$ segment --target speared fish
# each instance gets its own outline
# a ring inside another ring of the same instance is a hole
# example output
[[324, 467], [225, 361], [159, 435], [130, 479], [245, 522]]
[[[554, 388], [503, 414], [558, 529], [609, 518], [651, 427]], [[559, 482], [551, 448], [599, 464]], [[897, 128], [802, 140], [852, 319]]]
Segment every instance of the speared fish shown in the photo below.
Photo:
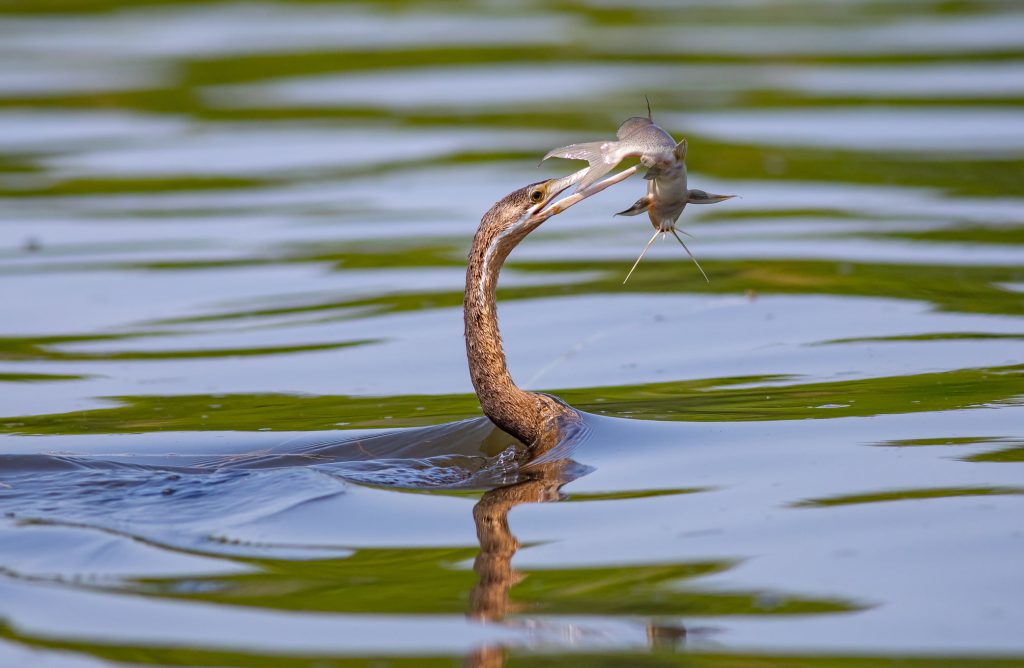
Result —
[[621, 124], [616, 132], [618, 141], [598, 141], [575, 144], [551, 150], [543, 160], [554, 157], [586, 160], [590, 167], [578, 183], [577, 192], [584, 190], [604, 176], [626, 158], [637, 157], [643, 167], [648, 168], [644, 177], [648, 182], [647, 193], [629, 208], [615, 215], [632, 216], [647, 212], [655, 231], [624, 280], [628, 280], [658, 235], [672, 234], [680, 243], [706, 280], [709, 280], [696, 258], [676, 231], [676, 223], [687, 203], [710, 204], [730, 199], [735, 195], [715, 195], [702, 190], [688, 188], [686, 164], [687, 142], [685, 138], [677, 143], [669, 133], [653, 123], [648, 104], [648, 117], [631, 117]]

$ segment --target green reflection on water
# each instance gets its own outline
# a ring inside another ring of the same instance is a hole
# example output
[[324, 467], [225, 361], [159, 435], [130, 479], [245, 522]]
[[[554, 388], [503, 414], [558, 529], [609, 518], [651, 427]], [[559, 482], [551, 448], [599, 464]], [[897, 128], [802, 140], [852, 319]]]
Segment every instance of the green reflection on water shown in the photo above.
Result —
[[[702, 293], [759, 295], [764, 294], [819, 294], [916, 300], [929, 303], [939, 310], [967, 313], [1024, 315], [1024, 292], [1004, 288], [1005, 284], [1024, 283], [1024, 268], [1017, 266], [963, 266], [873, 263], [817, 260], [701, 260], [712, 281], [706, 284], [692, 266], [685, 261], [648, 260], [625, 285], [621, 284], [629, 262], [593, 261], [527, 262], [512, 260], [514, 270], [549, 274], [547, 285], [499, 288], [499, 301], [558, 296], [641, 293], [658, 294]], [[327, 317], [347, 318], [462, 306], [462, 290], [387, 293], [371, 296], [230, 310], [195, 316], [169, 318], [151, 324], [162, 325], [215, 322], [320, 313]], [[415, 248], [365, 248], [293, 250], [272, 261], [276, 263], [333, 263], [338, 270], [371, 268], [464, 267], [464, 254], [452, 246], [431, 244]], [[246, 259], [215, 261], [101, 264], [93, 269], [183, 270], [212, 267], [251, 266], [262, 261]], [[574, 273], [585, 276], [582, 280], [558, 282], [559, 273]], [[937, 333], [912, 336], [938, 339], [969, 336]], [[831, 342], [902, 340], [883, 338], [839, 339]], [[982, 334], [978, 337], [1014, 338], [1018, 335]]]
[[1024, 443], [1018, 443], [1002, 449], [989, 452], [976, 454], [965, 457], [963, 461], [974, 462], [1003, 463], [1024, 463]]
[[[275, 609], [383, 614], [465, 614], [477, 575], [459, 564], [470, 562], [477, 553], [477, 548], [360, 549], [346, 558], [314, 561], [239, 559], [257, 571], [227, 576], [142, 579], [124, 584], [125, 589], [150, 596]], [[517, 569], [524, 577], [511, 589], [510, 602], [517, 611], [530, 614], [588, 615], [767, 615], [839, 612], [859, 609], [856, 604], [838, 599], [821, 599], [757, 592], [704, 591], [679, 587], [682, 582], [730, 569], [732, 561], [539, 569]]]
[[[200, 349], [75, 352], [58, 350], [52, 347], [59, 344], [116, 340], [145, 336], [156, 336], [158, 332], [101, 336], [67, 336], [20, 338], [11, 337], [0, 339], [0, 359], [11, 360], [92, 361], [202, 359], [211, 359], [229, 357], [244, 357], [341, 349], [378, 343], [379, 339], [344, 341], [329, 343], [251, 347]], [[53, 379], [71, 379], [77, 376], [58, 376]]]
[[976, 436], [978, 437], [947, 437], [893, 440], [881, 442], [876, 445], [888, 447], [936, 447], [995, 446], [996, 449], [960, 457], [962, 461], [972, 462], [1007, 463], [1024, 462], [1024, 441], [1010, 437]]
[[[828, 382], [764, 385], [765, 381], [785, 380], [777, 377], [743, 377], [555, 391], [561, 398], [580, 409], [604, 415], [642, 419], [698, 422], [818, 419], [957, 410], [1001, 404], [1021, 404], [1023, 366], [1012, 366]], [[229, 395], [142, 396], [110, 397], [121, 406], [60, 414], [3, 418], [0, 433], [37, 434], [137, 433], [155, 431], [251, 431], [267, 429], [290, 431], [377, 427], [413, 427], [449, 422], [480, 414], [475, 394], [371, 396], [301, 396], [278, 394], [233, 394]]]
[[37, 382], [46, 382], [72, 380], [80, 380], [88, 377], [87, 376], [64, 374], [19, 373], [8, 373], [0, 372], [0, 382], [9, 382], [13, 383], [18, 382], [24, 383]]
[[[713, 653], [706, 650], [672, 652], [608, 652], [600, 654], [573, 652], [560, 654], [493, 648], [498, 660], [490, 665], [512, 668], [621, 668], [626, 665], [641, 668], [876, 668], [881, 665], [890, 668], [1023, 668], [1024, 659], [962, 654], [951, 659], [930, 655], [884, 654], [818, 654]], [[220, 650], [159, 645], [131, 645], [108, 642], [92, 642], [33, 634], [0, 623], [0, 638], [27, 647], [80, 654], [123, 665], [166, 665], [208, 668], [231, 666], [244, 666], [256, 668], [455, 668], [474, 665], [473, 658], [454, 655], [421, 655], [417, 656], [383, 655], [360, 657], [296, 652], [292, 653], [258, 654], [241, 650]]]
[[804, 500], [790, 504], [792, 508], [817, 508], [909, 500], [954, 498], [959, 497], [988, 496], [1019, 495], [1024, 494], [1024, 487], [952, 487], [947, 488], [913, 489], [888, 491], [869, 494], [848, 495]]
[[563, 502], [627, 500], [648, 498], [705, 492], [712, 488], [673, 488], [669, 489], [625, 490], [610, 492], [595, 492], [591, 493], [573, 492], [565, 498]]

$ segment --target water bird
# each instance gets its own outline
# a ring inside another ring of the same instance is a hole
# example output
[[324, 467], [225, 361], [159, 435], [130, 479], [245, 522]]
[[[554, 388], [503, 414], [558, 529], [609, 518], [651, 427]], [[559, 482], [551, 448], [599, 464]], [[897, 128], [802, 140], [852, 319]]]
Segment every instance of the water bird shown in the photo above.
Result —
[[583, 199], [627, 178], [637, 171], [635, 166], [555, 202], [555, 198], [585, 177], [586, 168], [566, 177], [538, 182], [516, 190], [494, 204], [484, 215], [474, 237], [468, 257], [464, 303], [465, 342], [471, 379], [483, 411], [493, 423], [537, 452], [560, 441], [568, 423], [579, 422], [579, 414], [555, 397], [523, 390], [514, 383], [508, 370], [497, 321], [496, 290], [499, 272], [508, 255], [527, 235], [545, 221]]
[[617, 131], [617, 141], [599, 141], [574, 144], [552, 150], [545, 155], [544, 160], [554, 157], [587, 161], [589, 166], [579, 182], [578, 189], [583, 190], [613, 169], [626, 158], [637, 157], [641, 166], [648, 168], [644, 177], [648, 182], [647, 193], [630, 207], [615, 215], [632, 216], [647, 212], [655, 231], [625, 278], [626, 283], [658, 235], [672, 234], [680, 243], [707, 281], [708, 277], [693, 254], [676, 230], [676, 224], [686, 204], [709, 204], [724, 201], [735, 196], [711, 194], [701, 190], [688, 188], [686, 158], [688, 144], [685, 138], [677, 143], [671, 135], [653, 122], [648, 105], [648, 117], [631, 117], [620, 125]]

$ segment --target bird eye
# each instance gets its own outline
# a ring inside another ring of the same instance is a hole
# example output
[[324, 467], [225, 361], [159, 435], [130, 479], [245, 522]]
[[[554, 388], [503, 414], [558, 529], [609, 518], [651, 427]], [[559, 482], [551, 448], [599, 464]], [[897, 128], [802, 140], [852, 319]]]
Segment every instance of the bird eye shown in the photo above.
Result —
[[535, 189], [530, 193], [530, 197], [533, 202], [540, 202], [544, 198], [544, 194], [543, 190], [539, 189]]

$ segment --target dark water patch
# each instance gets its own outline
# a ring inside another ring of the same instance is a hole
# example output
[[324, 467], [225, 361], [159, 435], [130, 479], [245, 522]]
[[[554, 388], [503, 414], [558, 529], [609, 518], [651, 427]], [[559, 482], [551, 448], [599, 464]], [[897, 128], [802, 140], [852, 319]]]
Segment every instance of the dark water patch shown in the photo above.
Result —
[[818, 345], [824, 345], [858, 343], [916, 342], [939, 341], [1012, 341], [1024, 340], [1024, 333], [1018, 334], [979, 332], [940, 332], [938, 333], [927, 333], [904, 335], [868, 337], [856, 337], [836, 339], [822, 342]]
[[268, 184], [266, 180], [244, 178], [199, 176], [166, 178], [140, 176], [133, 178], [72, 178], [55, 182], [50, 178], [34, 183], [19, 183], [17, 187], [0, 187], [0, 195], [13, 198], [44, 198], [85, 195], [108, 195], [181, 192], [251, 188], [259, 188]]
[[24, 361], [33, 360], [68, 361], [90, 361], [204, 359], [273, 355], [341, 349], [380, 343], [379, 339], [310, 344], [239, 348], [203, 349], [111, 351], [93, 352], [59, 350], [54, 347], [62, 344], [119, 340], [138, 337], [164, 335], [165, 333], [143, 332], [116, 335], [7, 338], [0, 341], [0, 359]]
[[990, 463], [1024, 463], [1024, 442], [1005, 439], [1006, 443], [1002, 448], [992, 451], [974, 454], [964, 457], [963, 461], [971, 462]]
[[607, 492], [574, 493], [567, 496], [563, 501], [570, 502], [611, 501], [649, 498], [661, 496], [669, 496], [698, 493], [709, 491], [713, 488], [678, 488], [674, 489], [624, 490]]
[[[1019, 159], [980, 160], [962, 161], [951, 155], [939, 156], [943, 159], [912, 159], [903, 154], [894, 154], [783, 147], [758, 147], [717, 141], [708, 137], [701, 137], [700, 170], [722, 178], [816, 181], [936, 188], [950, 195], [967, 196], [1015, 196], [1019, 192], [1013, 177], [1024, 165]], [[951, 163], [960, 165], [955, 170], [946, 169]]]
[[969, 436], [971, 437], [949, 437], [902, 439], [891, 440], [873, 444], [882, 447], [936, 447], [988, 445], [993, 445], [1012, 440], [1001, 437]]
[[1016, 495], [1024, 495], [1024, 487], [980, 487], [978, 488], [943, 488], [900, 490], [867, 494], [840, 496], [816, 499], [809, 499], [789, 504], [795, 508], [820, 508], [838, 506], [913, 500], [942, 499], [961, 497]]
[[27, 361], [53, 359], [62, 355], [53, 348], [63, 344], [109, 342], [144, 336], [156, 336], [166, 334], [165, 332], [123, 333], [93, 334], [70, 334], [35, 336], [5, 337], [0, 338], [0, 359], [15, 361]]
[[277, 54], [255, 54], [226, 57], [193, 59], [186, 63], [184, 75], [186, 84], [195, 87], [221, 84], [250, 83], [285, 77], [335, 73], [363, 72], [407, 67], [428, 68], [467, 64], [496, 65], [507, 63], [526, 63], [542, 69], [546, 62], [570, 60], [579, 53], [570, 45], [494, 45], [490, 46], [470, 45], [462, 46], [440, 45], [405, 49], [400, 47], [384, 50], [331, 50]]
[[89, 376], [65, 374], [22, 373], [6, 372], [0, 372], [0, 382], [19, 383], [48, 382], [79, 380], [87, 378]]
[[260, 395], [208, 395], [145, 397], [136, 396], [114, 399], [125, 403], [117, 408], [37, 417], [11, 418], [8, 422], [17, 422], [7, 433], [138, 433], [150, 431], [253, 431], [267, 429], [282, 431], [303, 431], [328, 430], [350, 427], [413, 427], [464, 419], [478, 412], [477, 398], [473, 395], [381, 397], [309, 397], [273, 394]]
[[201, 350], [197, 349], [185, 350], [100, 352], [91, 353], [79, 352], [64, 352], [52, 353], [49, 359], [57, 359], [75, 361], [110, 360], [155, 360], [196, 359], [274, 355], [339, 349], [380, 343], [379, 339], [372, 340], [346, 341], [331, 343], [284, 346], [273, 346], [258, 348], [234, 348]]
[[996, 444], [1012, 440], [1002, 437], [995, 437], [980, 436], [976, 437], [949, 437], [906, 439], [901, 439], [881, 442], [875, 445], [886, 447], [920, 447], [949, 446], [979, 445]]

